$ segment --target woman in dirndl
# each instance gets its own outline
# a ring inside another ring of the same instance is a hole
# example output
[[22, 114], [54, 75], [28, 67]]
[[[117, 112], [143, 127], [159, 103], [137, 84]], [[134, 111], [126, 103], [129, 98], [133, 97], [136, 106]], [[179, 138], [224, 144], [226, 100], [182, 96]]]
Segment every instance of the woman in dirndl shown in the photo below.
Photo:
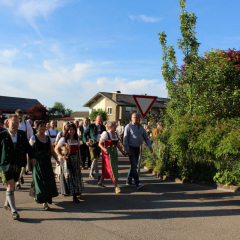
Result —
[[[76, 126], [74, 124], [70, 124], [66, 126], [66, 131], [63, 137], [59, 140], [57, 146], [56, 144], [55, 150], [59, 158], [65, 160], [61, 162], [60, 181], [60, 190], [59, 192], [63, 195], [73, 195], [73, 202], [78, 203], [81, 201], [76, 197], [81, 195], [83, 191], [83, 184], [81, 170], [81, 165], [82, 163], [80, 157], [80, 153], [79, 148], [80, 144], [78, 138]], [[69, 152], [65, 156], [64, 152]]]
[[33, 168], [33, 182], [32, 182], [29, 195], [33, 197], [37, 203], [42, 203], [44, 210], [49, 210], [50, 208], [47, 203], [52, 204], [52, 198], [58, 196], [58, 192], [57, 189], [51, 161], [51, 155], [56, 161], [58, 165], [59, 162], [53, 148], [49, 137], [45, 135], [46, 128], [46, 124], [42, 121], [38, 121], [37, 126], [37, 134], [33, 135], [30, 139], [30, 144], [35, 151], [37, 163]]
[[106, 126], [108, 130], [103, 132], [101, 135], [100, 141], [99, 142], [99, 146], [102, 150], [102, 175], [100, 181], [98, 182], [98, 186], [102, 188], [103, 188], [107, 187], [103, 185], [103, 180], [106, 179], [112, 179], [114, 185], [115, 191], [115, 193], [120, 193], [121, 191], [117, 184], [118, 178], [118, 156], [117, 147], [125, 157], [125, 152], [124, 152], [118, 135], [116, 131], [116, 129], [117, 125], [115, 121], [108, 121]]

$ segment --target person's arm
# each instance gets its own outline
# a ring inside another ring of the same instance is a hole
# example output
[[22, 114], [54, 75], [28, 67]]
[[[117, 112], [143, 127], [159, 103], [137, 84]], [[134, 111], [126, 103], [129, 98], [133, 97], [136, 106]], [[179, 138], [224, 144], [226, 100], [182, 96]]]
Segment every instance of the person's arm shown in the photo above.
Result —
[[[26, 133], [24, 137], [25, 138], [26, 152], [28, 155], [30, 159], [30, 161], [33, 167], [34, 166], [38, 163], [37, 162], [35, 157], [35, 153], [34, 150], [30, 144], [27, 138]], [[30, 163], [27, 163], [28, 166]]]
[[108, 154], [107, 148], [105, 147], [104, 146], [104, 141], [100, 139], [98, 146], [105, 152]]
[[123, 147], [122, 144], [119, 140], [116, 146], [117, 146], [117, 147], [124, 156], [126, 156], [126, 154], [124, 150], [123, 151]]
[[90, 137], [90, 124], [89, 124], [83, 133], [83, 141], [85, 142], [87, 146], [90, 146], [90, 142], [87, 142], [89, 137]]
[[51, 154], [57, 163], [59, 166], [60, 164], [60, 160], [59, 162], [58, 157], [55, 151], [54, 150], [53, 145], [51, 143], [50, 137], [49, 140], [51, 150]]
[[129, 149], [129, 124], [125, 127], [124, 131], [124, 135], [123, 139], [124, 143], [124, 148], [127, 153], [127, 155], [130, 155], [131, 153]]
[[101, 136], [98, 146], [104, 151], [108, 154], [108, 150], [107, 149], [104, 145], [104, 142], [107, 141], [108, 137], [108, 135], [106, 131], [104, 131], [101, 135]]
[[59, 141], [57, 145], [55, 147], [55, 149], [54, 149], [58, 157], [62, 158], [63, 159], [67, 159], [67, 156], [63, 156], [61, 152], [61, 146], [62, 148], [64, 141], [65, 143], [65, 139], [62, 137]]
[[33, 135], [33, 130], [29, 122], [27, 120], [26, 122], [27, 134], [27, 138], [30, 139]]

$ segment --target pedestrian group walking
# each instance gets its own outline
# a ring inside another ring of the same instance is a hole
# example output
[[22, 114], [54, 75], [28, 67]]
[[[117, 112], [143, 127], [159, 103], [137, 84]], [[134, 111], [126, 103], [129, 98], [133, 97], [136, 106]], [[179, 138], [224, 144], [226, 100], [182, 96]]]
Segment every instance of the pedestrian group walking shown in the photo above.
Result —
[[[136, 185], [136, 189], [140, 189], [144, 186], [140, 181], [137, 171], [137, 167], [139, 155], [139, 150], [143, 139], [152, 152], [151, 143], [143, 127], [139, 122], [139, 118], [137, 114], [132, 114], [131, 121], [125, 128], [120, 122], [107, 121], [104, 126], [102, 116], [97, 116], [95, 122], [91, 123], [88, 118], [84, 118], [83, 122], [65, 123], [61, 132], [57, 131], [55, 121], [50, 121], [50, 128], [47, 127], [46, 123], [40, 120], [34, 121], [31, 128], [30, 121], [23, 120], [23, 112], [19, 109], [15, 114], [11, 114], [6, 122], [3, 129], [0, 133], [0, 168], [2, 179], [2, 183], [6, 185], [6, 200], [3, 208], [7, 210], [11, 210], [13, 219], [17, 221], [20, 217], [16, 209], [15, 202], [14, 191], [21, 188], [21, 182], [23, 185], [23, 172], [32, 171], [32, 181], [29, 194], [33, 198], [36, 203], [42, 204], [44, 210], [50, 210], [49, 204], [52, 204], [52, 199], [60, 194], [72, 197], [74, 203], [79, 203], [84, 188], [81, 169], [85, 169], [86, 161], [89, 172], [89, 177], [97, 180], [97, 186], [104, 189], [106, 187], [103, 183], [105, 179], [112, 179], [115, 193], [119, 193], [122, 191], [118, 185], [118, 150], [125, 156], [129, 156], [130, 167], [126, 182], [127, 185]], [[55, 173], [59, 182], [59, 190], [57, 190], [54, 172], [52, 166], [51, 158], [54, 158], [56, 162], [56, 168]], [[101, 175], [99, 172], [98, 162], [101, 156], [102, 169]]]

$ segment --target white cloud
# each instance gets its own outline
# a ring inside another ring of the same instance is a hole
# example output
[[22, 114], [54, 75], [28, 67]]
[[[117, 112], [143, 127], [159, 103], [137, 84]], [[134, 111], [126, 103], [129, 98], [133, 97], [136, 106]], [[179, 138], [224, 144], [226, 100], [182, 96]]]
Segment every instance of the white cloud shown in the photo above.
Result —
[[51, 108], [55, 102], [62, 102], [67, 107], [75, 111], [83, 110], [83, 105], [99, 91], [110, 92], [119, 90], [123, 93], [128, 94], [145, 94], [163, 97], [167, 97], [167, 93], [165, 83], [162, 83], [161, 79], [139, 79], [133, 80], [125, 78], [120, 78], [94, 77], [99, 68], [102, 68], [102, 74], [105, 69], [110, 69], [106, 62], [97, 63], [92, 61], [78, 62], [69, 66], [65, 66], [53, 60], [44, 60], [42, 64], [42, 69], [38, 70], [30, 69], [18, 69], [11, 67], [0, 67], [0, 83], [1, 81], [0, 95], [16, 97], [34, 98], [39, 100], [44, 105]]
[[100, 91], [112, 92], [118, 90], [125, 94], [144, 94], [157, 96], [162, 97], [167, 97], [167, 92], [165, 83], [161, 83], [161, 79], [146, 79], [130, 80], [123, 78], [119, 78], [109, 79], [105, 77], [101, 77], [103, 78], [98, 78], [96, 82], [95, 88], [97, 92]]
[[16, 15], [21, 17], [25, 19], [32, 27], [37, 33], [37, 34], [41, 36], [41, 34], [38, 28], [36, 20], [39, 18], [43, 18], [43, 19], [47, 20], [47, 17], [54, 12], [57, 8], [62, 6], [64, 4], [65, 0], [57, 1], [59, 0], [0, 0], [0, 5], [1, 5], [13, 8]]
[[132, 20], [136, 20], [144, 22], [153, 23], [158, 22], [162, 20], [163, 20], [163, 18], [148, 16], [141, 14], [143, 15], [136, 15], [138, 16], [133, 15], [129, 15], [129, 18]]
[[8, 49], [0, 50], [0, 63], [2, 63], [6, 64], [11, 65], [12, 62], [18, 53], [18, 50], [15, 48], [11, 49]]

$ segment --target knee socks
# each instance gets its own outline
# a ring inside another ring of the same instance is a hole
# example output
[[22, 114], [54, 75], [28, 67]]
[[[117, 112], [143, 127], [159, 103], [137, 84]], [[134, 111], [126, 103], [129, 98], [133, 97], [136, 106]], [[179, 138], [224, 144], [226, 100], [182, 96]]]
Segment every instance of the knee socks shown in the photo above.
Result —
[[99, 176], [98, 163], [97, 163], [94, 161], [92, 161], [90, 173], [90, 175], [93, 175], [93, 171], [95, 171], [96, 176]]
[[12, 212], [16, 212], [15, 206], [15, 202], [14, 191], [6, 191], [6, 200], [5, 205], [7, 201], [9, 205], [12, 211]]

